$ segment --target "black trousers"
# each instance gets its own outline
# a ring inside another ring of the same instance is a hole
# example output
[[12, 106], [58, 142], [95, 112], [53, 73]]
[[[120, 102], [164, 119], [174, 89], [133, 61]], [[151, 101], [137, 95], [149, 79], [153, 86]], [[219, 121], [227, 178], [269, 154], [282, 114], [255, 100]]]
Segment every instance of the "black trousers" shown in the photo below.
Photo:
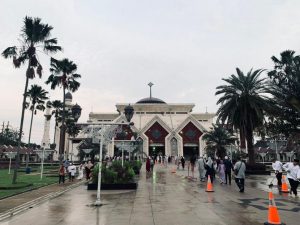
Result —
[[62, 181], [63, 184], [65, 181], [65, 176], [63, 175], [59, 175], [59, 185]]
[[244, 189], [244, 185], [245, 179], [243, 178], [235, 178], [235, 181], [241, 192], [242, 191], [243, 193]]
[[278, 172], [276, 175], [278, 186], [278, 187], [282, 185], [282, 173]]
[[229, 185], [231, 185], [231, 170], [227, 171], [225, 171], [225, 180], [226, 184], [227, 184], [229, 180]]
[[299, 182], [294, 180], [290, 178], [288, 178], [291, 188], [291, 192], [295, 194], [296, 197], [297, 195], [297, 190], [299, 183]]

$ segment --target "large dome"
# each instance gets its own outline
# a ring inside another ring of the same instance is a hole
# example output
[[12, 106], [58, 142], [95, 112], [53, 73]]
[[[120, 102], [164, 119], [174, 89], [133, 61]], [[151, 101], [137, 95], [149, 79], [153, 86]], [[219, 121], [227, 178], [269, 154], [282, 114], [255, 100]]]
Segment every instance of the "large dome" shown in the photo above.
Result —
[[135, 103], [138, 104], [165, 104], [167, 103], [162, 100], [157, 98], [151, 97], [147, 97], [149, 98], [144, 98], [140, 100], [137, 102]]

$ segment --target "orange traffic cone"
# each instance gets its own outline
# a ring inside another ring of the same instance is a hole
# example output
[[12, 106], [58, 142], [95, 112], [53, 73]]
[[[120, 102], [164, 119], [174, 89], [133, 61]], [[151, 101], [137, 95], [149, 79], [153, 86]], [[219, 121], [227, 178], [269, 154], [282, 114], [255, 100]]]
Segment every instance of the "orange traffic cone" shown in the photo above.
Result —
[[279, 215], [272, 192], [269, 192], [269, 201], [268, 218], [268, 222], [265, 222], [264, 225], [286, 225], [283, 223], [281, 223]]
[[282, 176], [282, 183], [281, 192], [285, 193], [289, 193], [288, 186], [286, 182], [286, 180], [285, 176]]
[[214, 192], [212, 183], [211, 182], [210, 175], [208, 175], [208, 179], [207, 184], [206, 192]]

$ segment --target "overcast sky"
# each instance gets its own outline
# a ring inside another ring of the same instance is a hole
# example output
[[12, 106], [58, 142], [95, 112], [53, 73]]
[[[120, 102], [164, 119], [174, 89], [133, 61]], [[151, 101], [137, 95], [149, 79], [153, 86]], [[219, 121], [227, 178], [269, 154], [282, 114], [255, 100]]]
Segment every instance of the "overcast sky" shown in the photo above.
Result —
[[[158, 97], [169, 103], [196, 103], [195, 112], [204, 112], [207, 106], [209, 112], [216, 112], [215, 87], [222, 83], [221, 78], [226, 77], [235, 72], [236, 66], [246, 71], [252, 68], [272, 68], [270, 57], [288, 49], [299, 51], [300, 35], [300, 1], [296, 0], [185, 0], [65, 0], [58, 1], [48, 0], [0, 0], [0, 48], [1, 52], [8, 46], [18, 45], [18, 38], [24, 16], [41, 17], [42, 21], [53, 26], [52, 36], [57, 38], [64, 51], [53, 57], [59, 58], [66, 57], [74, 61], [78, 66], [78, 71], [82, 76], [80, 89], [73, 96], [75, 101], [83, 107], [81, 121], [86, 121], [91, 110], [95, 112], [115, 112], [115, 103], [124, 102], [134, 102], [149, 95], [147, 83], [151, 81], [155, 84], [153, 88], [153, 96]], [[25, 80], [25, 67], [14, 69], [11, 60], [0, 59], [0, 105], [0, 121], [9, 121], [15, 127], [19, 126], [20, 121], [22, 94]], [[50, 92], [51, 100], [62, 99], [62, 89], [52, 90], [43, 84], [49, 75], [49, 57], [41, 57], [41, 62], [44, 68], [43, 78], [30, 81], [30, 84], [37, 83], [42, 85]], [[43, 115], [39, 112], [34, 119], [32, 140], [40, 144], [43, 131]], [[30, 116], [27, 111], [24, 126], [24, 141], [27, 142]]]

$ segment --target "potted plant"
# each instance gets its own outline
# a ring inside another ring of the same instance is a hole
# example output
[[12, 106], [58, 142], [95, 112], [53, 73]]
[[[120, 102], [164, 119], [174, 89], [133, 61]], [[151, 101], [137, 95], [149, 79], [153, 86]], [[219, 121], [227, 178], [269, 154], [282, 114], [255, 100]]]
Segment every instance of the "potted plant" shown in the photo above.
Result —
[[[108, 190], [129, 189], [136, 189], [137, 187], [137, 182], [135, 182], [135, 173], [133, 168], [132, 167], [131, 163], [127, 162], [124, 162], [123, 168], [121, 162], [122, 161], [115, 161], [109, 166], [105, 165], [107, 164], [102, 164], [101, 173], [101, 189], [104, 190]], [[95, 190], [97, 189], [98, 177], [99, 167], [100, 166], [96, 165], [93, 170], [92, 175], [92, 182], [88, 184], [88, 190]]]

